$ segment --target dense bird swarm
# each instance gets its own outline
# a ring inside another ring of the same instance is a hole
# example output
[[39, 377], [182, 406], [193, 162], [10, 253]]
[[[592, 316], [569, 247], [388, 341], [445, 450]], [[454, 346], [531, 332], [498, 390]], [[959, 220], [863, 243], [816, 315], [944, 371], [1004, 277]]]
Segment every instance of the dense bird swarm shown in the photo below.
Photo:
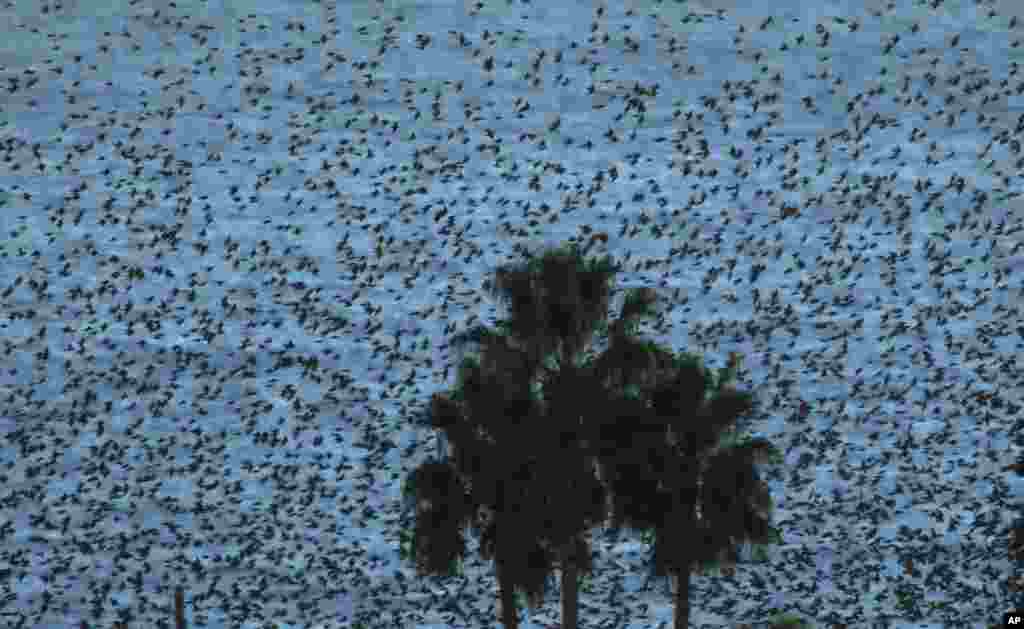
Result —
[[[497, 624], [491, 566], [467, 558], [462, 578], [418, 579], [400, 551], [407, 521], [398, 480], [435, 448], [434, 436], [408, 420], [432, 393], [451, 384], [450, 335], [498, 315], [479, 290], [485, 273], [529, 248], [571, 240], [623, 262], [622, 285], [655, 287], [669, 304], [648, 332], [671, 347], [705, 354], [711, 365], [742, 354], [741, 383], [757, 392], [763, 413], [748, 427], [783, 448], [786, 464], [768, 472], [783, 542], [729, 571], [695, 576], [692, 623], [701, 627], [763, 626], [774, 613], [791, 612], [821, 626], [989, 626], [1020, 597], [1008, 550], [1020, 483], [1010, 471], [1020, 414], [1023, 113], [1022, 25], [1017, 3], [929, 2], [607, 3], [481, 1], [456, 3], [4, 0], [0, 49], [0, 350], [6, 362], [0, 382], [0, 626], [24, 628], [171, 627], [171, 591], [181, 585], [192, 627], [483, 627]], [[671, 618], [670, 595], [643, 585], [645, 543], [596, 531], [594, 580], [580, 585], [582, 627], [657, 627]], [[554, 597], [528, 621], [550, 626], [558, 613]]]

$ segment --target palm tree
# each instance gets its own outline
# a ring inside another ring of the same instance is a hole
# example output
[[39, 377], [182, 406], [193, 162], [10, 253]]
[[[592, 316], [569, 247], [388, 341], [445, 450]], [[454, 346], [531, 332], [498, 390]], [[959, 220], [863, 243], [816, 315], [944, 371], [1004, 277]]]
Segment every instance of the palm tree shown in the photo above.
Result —
[[[606, 317], [614, 269], [608, 258], [594, 262], [584, 261], [576, 247], [551, 250], [520, 265], [499, 267], [487, 288], [508, 302], [511, 316], [491, 329], [481, 324], [454, 338], [456, 344], [478, 343], [480, 358], [465, 357], [459, 366], [457, 387], [449, 395], [433, 395], [427, 423], [445, 433], [452, 450], [451, 461], [432, 460], [413, 471], [405, 487], [418, 506], [412, 544], [422, 573], [452, 574], [464, 550], [463, 530], [469, 525], [480, 534], [482, 556], [494, 560], [505, 627], [517, 627], [514, 591], [523, 591], [533, 609], [542, 602], [547, 580], [556, 562], [561, 567], [563, 628], [575, 629], [578, 573], [591, 570], [591, 550], [584, 533], [607, 517], [605, 491], [597, 476], [576, 400], [593, 388], [592, 370], [580, 366], [580, 352]], [[622, 312], [627, 316], [640, 300], [632, 298]]]
[[[585, 532], [612, 516], [614, 525], [655, 532], [654, 573], [681, 575], [677, 604], [677, 627], [685, 627], [688, 619], [688, 582], [691, 566], [727, 558], [736, 539], [764, 540], [768, 523], [751, 509], [770, 507], [770, 499], [749, 461], [753, 454], [771, 450], [763, 439], [714, 449], [751, 405], [751, 397], [726, 386], [727, 376], [713, 383], [693, 355], [681, 356], [636, 336], [640, 319], [655, 314], [656, 294], [651, 288], [628, 291], [616, 321], [606, 324], [611, 279], [616, 270], [607, 258], [593, 263], [584, 261], [576, 247], [551, 250], [522, 264], [499, 268], [486, 287], [509, 303], [510, 317], [489, 328], [481, 324], [452, 339], [455, 344], [478, 343], [480, 358], [465, 357], [460, 364], [457, 387], [448, 395], [434, 395], [427, 423], [445, 433], [452, 450], [451, 460], [431, 460], [413, 472], [406, 487], [420, 506], [413, 537], [421, 572], [450, 575], [464, 552], [463, 530], [469, 525], [481, 535], [481, 555], [495, 563], [504, 627], [517, 627], [514, 591], [524, 592], [531, 609], [542, 603], [547, 580], [556, 563], [561, 568], [562, 629], [577, 629], [577, 578], [593, 569], [591, 551]], [[584, 355], [583, 350], [602, 327], [610, 336], [604, 353]], [[705, 517], [696, 519], [698, 505]]]
[[[656, 369], [645, 355], [584, 360], [584, 350], [599, 329], [607, 327], [609, 284], [617, 270], [607, 257], [594, 263], [584, 261], [577, 247], [571, 246], [549, 251], [521, 265], [499, 268], [490, 286], [509, 306], [511, 316], [494, 330], [478, 325], [461, 338], [481, 343], [496, 369], [506, 370], [505, 381], [542, 385], [543, 431], [532, 430], [522, 452], [532, 452], [541, 467], [547, 471], [538, 477], [543, 486], [541, 512], [557, 516], [543, 519], [541, 532], [558, 551], [557, 559], [561, 569], [562, 629], [577, 629], [578, 582], [580, 573], [592, 570], [592, 552], [582, 533], [607, 519], [606, 492], [598, 477], [592, 442], [583, 426], [587, 415], [581, 402], [611, 379], [601, 368], [613, 368], [619, 375]], [[619, 336], [628, 337], [634, 332], [640, 317], [654, 314], [655, 293], [648, 289], [628, 291], [618, 318], [612, 325]]]
[[[464, 529], [471, 527], [481, 538], [481, 555], [495, 563], [501, 606], [501, 619], [506, 628], [515, 629], [518, 625], [514, 591], [524, 591], [531, 607], [539, 606], [545, 592], [545, 581], [551, 569], [550, 551], [536, 536], [531, 538], [526, 515], [533, 512], [523, 495], [528, 483], [506, 450], [514, 448], [507, 429], [497, 438], [480, 430], [468, 418], [473, 416], [463, 408], [477, 405], [487, 398], [491, 412], [513, 423], [535, 414], [531, 399], [515, 399], [506, 388], [480, 378], [480, 369], [466, 360], [460, 371], [460, 386], [451, 397], [436, 394], [432, 397], [430, 422], [447, 433], [453, 449], [452, 462], [431, 460], [413, 470], [406, 482], [406, 496], [416, 500], [416, 520], [411, 541], [412, 553], [421, 574], [455, 575], [465, 551]], [[505, 531], [517, 531], [515, 535], [501, 535]]]
[[[733, 388], [729, 369], [720, 373], [716, 381], [696, 356], [688, 354], [673, 356], [670, 351], [639, 340], [620, 329], [613, 330], [610, 350], [603, 358], [620, 364], [637, 353], [649, 353], [660, 368], [639, 374], [648, 381], [632, 388], [634, 394], [627, 394], [628, 372], [619, 384], [618, 394], [599, 403], [603, 410], [592, 408], [588, 425], [594, 428], [598, 463], [610, 493], [613, 529], [623, 527], [654, 534], [651, 574], [655, 577], [677, 577], [675, 629], [686, 629], [689, 621], [689, 584], [692, 571], [738, 560], [738, 546], [745, 542], [772, 543], [775, 532], [771, 525], [772, 500], [767, 486], [760, 478], [754, 463], [781, 460], [778, 452], [766, 438], [731, 439], [739, 419], [754, 409], [752, 395]], [[615, 372], [604, 366], [603, 373]]]

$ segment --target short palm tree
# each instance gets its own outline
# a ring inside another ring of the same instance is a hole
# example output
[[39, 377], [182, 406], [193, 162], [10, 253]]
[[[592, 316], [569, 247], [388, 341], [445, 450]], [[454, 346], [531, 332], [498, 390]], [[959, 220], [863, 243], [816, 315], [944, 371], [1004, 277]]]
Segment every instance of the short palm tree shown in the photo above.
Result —
[[673, 356], [669, 351], [638, 340], [621, 329], [613, 330], [610, 351], [601, 358], [623, 364], [639, 353], [647, 353], [658, 367], [646, 372], [647, 381], [638, 386], [621, 379], [617, 394], [589, 410], [601, 475], [610, 492], [613, 526], [654, 533], [652, 575], [677, 577], [675, 629], [686, 629], [689, 621], [689, 583], [692, 570], [737, 562], [739, 545], [746, 542], [769, 544], [776, 538], [771, 522], [772, 500], [767, 486], [760, 478], [754, 463], [780, 460], [779, 452], [763, 437], [729, 441], [739, 420], [755, 408], [751, 394], [735, 390], [725, 373], [716, 381], [695, 355]]

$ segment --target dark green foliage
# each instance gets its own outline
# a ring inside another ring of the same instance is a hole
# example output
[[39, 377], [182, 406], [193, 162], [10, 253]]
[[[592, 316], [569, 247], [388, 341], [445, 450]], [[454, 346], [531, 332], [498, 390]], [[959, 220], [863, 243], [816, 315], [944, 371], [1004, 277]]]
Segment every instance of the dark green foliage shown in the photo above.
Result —
[[[538, 608], [542, 603], [547, 590], [547, 582], [556, 561], [555, 553], [551, 546], [536, 538], [531, 538], [528, 532], [534, 529], [534, 518], [531, 512], [522, 511], [519, 507], [501, 511], [501, 517], [494, 517], [480, 535], [481, 556], [485, 559], [500, 562], [509, 578], [507, 584], [521, 591], [532, 609]], [[521, 495], [507, 501], [506, 505], [523, 504]]]
[[[503, 602], [510, 587], [525, 593], [530, 606], [541, 604], [548, 579], [556, 564], [584, 571], [591, 570], [591, 551], [582, 533], [605, 518], [606, 489], [595, 475], [590, 446], [581, 425], [586, 415], [579, 400], [600, 385], [589, 370], [578, 365], [580, 353], [606, 315], [613, 269], [608, 259], [588, 263], [572, 247], [550, 251], [523, 264], [498, 268], [488, 287], [508, 305], [510, 316], [491, 329], [480, 325], [457, 336], [453, 344], [477, 344], [480, 356], [461, 359], [455, 388], [448, 394], [432, 397], [428, 423], [446, 434], [451, 447], [450, 461], [437, 463], [413, 474], [406, 486], [419, 504], [431, 505], [418, 510], [415, 534], [419, 565], [439, 574], [449, 574], [462, 552], [461, 530], [471, 526], [480, 536], [482, 556], [495, 560]], [[503, 613], [505, 625], [515, 625], [514, 614]], [[445, 474], [436, 474], [438, 464], [450, 470]]]
[[683, 356], [659, 361], [666, 366], [649, 378], [636, 394], [628, 395], [621, 386], [613, 399], [603, 401], [604, 415], [597, 413], [588, 425], [595, 427], [599, 465], [611, 492], [612, 526], [653, 533], [652, 577], [679, 576], [676, 627], [687, 627], [689, 613], [688, 592], [689, 574], [698, 567], [738, 560], [738, 546], [747, 541], [767, 543], [771, 540], [771, 496], [752, 463], [777, 453], [766, 439], [751, 439], [727, 445], [724, 438], [735, 430], [738, 419], [754, 410], [752, 395], [734, 390], [722, 377], [716, 382], [694, 357]]
[[417, 566], [422, 573], [454, 575], [465, 550], [465, 542], [462, 531], [472, 515], [472, 506], [465, 487], [460, 478], [450, 466], [437, 462], [429, 462], [413, 471], [407, 483], [409, 487], [416, 489], [417, 507], [416, 527], [413, 538]]
[[510, 314], [506, 322], [510, 338], [528, 341], [523, 348], [532, 361], [538, 361], [564, 348], [564, 356], [574, 356], [590, 339], [599, 322], [604, 320], [610, 295], [609, 280], [614, 277], [615, 269], [609, 257], [594, 261], [584, 261], [577, 247], [569, 246], [547, 251], [525, 263], [499, 268], [495, 273], [493, 282], [487, 283], [493, 295], [499, 296], [508, 305]]
[[[655, 314], [656, 294], [651, 288], [628, 291], [617, 319], [605, 326], [615, 268], [608, 258], [595, 262], [584, 261], [575, 246], [549, 251], [522, 264], [499, 268], [487, 286], [508, 305], [510, 316], [491, 328], [481, 325], [456, 336], [452, 344], [478, 346], [480, 354], [461, 359], [454, 390], [432, 397], [428, 423], [446, 434], [451, 447], [450, 461], [426, 463], [407, 483], [420, 506], [415, 530], [418, 564], [429, 572], [448, 575], [464, 552], [462, 531], [469, 526], [480, 535], [482, 556], [495, 562], [506, 627], [516, 627], [511, 590], [524, 592], [531, 607], [541, 604], [549, 577], [555, 566], [562, 568], [563, 628], [575, 629], [577, 573], [592, 570], [592, 554], [585, 532], [603, 522], [654, 533], [653, 575], [683, 575], [699, 564], [735, 558], [737, 542], [768, 539], [771, 500], [751, 463], [755, 455], [771, 450], [763, 439], [722, 448], [723, 437], [754, 407], [751, 395], [735, 391], [722, 375], [714, 379], [695, 355], [679, 354], [636, 336], [640, 320]], [[608, 331], [608, 348], [590, 357], [583, 352], [601, 327]]]

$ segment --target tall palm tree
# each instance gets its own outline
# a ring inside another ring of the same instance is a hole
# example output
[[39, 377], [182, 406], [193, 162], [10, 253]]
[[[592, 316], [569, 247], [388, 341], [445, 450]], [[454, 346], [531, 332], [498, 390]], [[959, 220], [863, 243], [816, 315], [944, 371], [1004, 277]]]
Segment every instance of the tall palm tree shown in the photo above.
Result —
[[[501, 606], [501, 619], [505, 627], [514, 629], [519, 625], [514, 591], [522, 591], [533, 608], [542, 603], [547, 577], [551, 570], [551, 554], [544, 542], [531, 534], [529, 514], [534, 512], [525, 495], [529, 470], [518, 467], [513, 457], [505, 455], [504, 448], [515, 448], [505, 433], [496, 439], [475, 429], [466, 419], [465, 405], [473, 405], [487, 396], [493, 413], [507, 417], [510, 423], [535, 413], [529, 400], [515, 399], [502, 387], [478, 380], [469, 362], [463, 365], [460, 392], [450, 397], [437, 394], [431, 400], [431, 422], [447, 431], [452, 444], [452, 461], [428, 461], [414, 470], [406, 483], [407, 496], [413, 497], [418, 505], [412, 539], [412, 550], [421, 574], [454, 575], [465, 552], [464, 529], [471, 527], [481, 538], [481, 555], [495, 563]], [[516, 534], [501, 534], [513, 530]]]
[[[575, 629], [578, 573], [591, 570], [591, 549], [584, 533], [607, 517], [605, 489], [598, 479], [576, 399], [591, 394], [595, 381], [591, 370], [580, 365], [581, 351], [605, 319], [615, 269], [608, 258], [594, 262], [584, 260], [576, 247], [549, 250], [525, 263], [500, 267], [486, 287], [509, 304], [510, 317], [491, 328], [479, 325], [452, 339], [457, 344], [478, 343], [480, 358], [465, 357], [460, 364], [457, 386], [450, 395], [433, 396], [427, 423], [445, 432], [452, 449], [451, 461], [432, 460], [414, 471], [406, 485], [419, 506], [413, 540], [422, 572], [451, 575], [464, 550], [463, 530], [469, 525], [481, 535], [481, 554], [495, 561], [504, 626], [517, 627], [514, 590], [523, 591], [534, 609], [543, 599], [547, 578], [556, 563], [561, 567], [563, 628]], [[632, 318], [647, 293], [628, 298], [622, 316]]]
[[[689, 622], [689, 582], [693, 570], [737, 561], [739, 545], [746, 542], [772, 543], [775, 532], [771, 525], [772, 500], [767, 486], [761, 479], [753, 463], [780, 460], [779, 453], [766, 438], [729, 440], [741, 418], [754, 410], [753, 397], [732, 387], [729, 371], [722, 372], [716, 381], [696, 356], [688, 354], [673, 356], [670, 351], [639, 340], [614, 328], [610, 350], [602, 359], [618, 363], [641, 351], [652, 355], [660, 368], [639, 374], [647, 381], [633, 386], [634, 394], [626, 395], [628, 380], [620, 381], [617, 395], [600, 401], [601, 409], [591, 408], [589, 425], [593, 428], [600, 471], [610, 493], [613, 529], [623, 527], [653, 533], [652, 577], [677, 577], [675, 629], [685, 629]], [[616, 372], [607, 365], [601, 373]], [[637, 374], [621, 374], [627, 379]]]

